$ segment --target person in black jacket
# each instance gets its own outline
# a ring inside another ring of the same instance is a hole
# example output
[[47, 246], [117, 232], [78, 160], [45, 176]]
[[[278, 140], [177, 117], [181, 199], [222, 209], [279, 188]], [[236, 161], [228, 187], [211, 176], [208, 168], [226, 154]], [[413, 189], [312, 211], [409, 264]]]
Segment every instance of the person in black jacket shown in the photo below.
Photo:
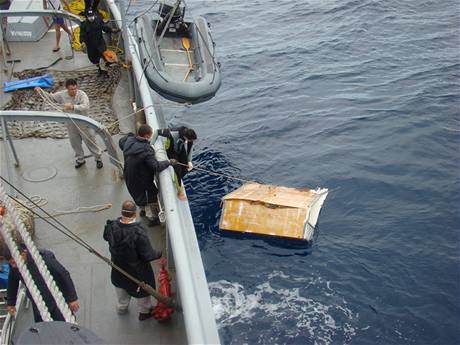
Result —
[[101, 17], [92, 9], [88, 9], [86, 12], [86, 20], [84, 20], [80, 26], [80, 41], [86, 44], [87, 54], [90, 61], [97, 66], [99, 75], [107, 75], [107, 71], [102, 69], [100, 64], [101, 58], [104, 63], [104, 56], [103, 54], [106, 49], [106, 43], [103, 37], [103, 32], [110, 33], [115, 33], [121, 31], [118, 29], [112, 29], [109, 25], [105, 24]]
[[160, 224], [155, 206], [157, 201], [157, 195], [158, 191], [154, 183], [155, 173], [162, 171], [171, 165], [177, 164], [177, 161], [173, 159], [158, 162], [155, 156], [155, 152], [150, 143], [152, 136], [152, 128], [145, 124], [140, 126], [137, 137], [130, 133], [125, 137], [120, 139], [119, 145], [123, 152], [124, 158], [124, 176], [129, 193], [134, 200], [137, 206], [141, 207], [141, 216], [146, 216], [149, 220], [150, 225], [156, 225]]
[[[144, 229], [140, 223], [136, 222], [136, 206], [133, 202], [128, 200], [123, 203], [121, 213], [121, 217], [115, 220], [108, 220], [105, 227], [103, 237], [108, 243], [112, 261], [115, 264], [137, 279], [146, 283], [155, 288], [155, 279], [153, 270], [150, 261], [161, 258], [162, 253], [153, 249]], [[119, 314], [123, 314], [127, 312], [131, 297], [137, 298], [139, 309], [139, 321], [151, 318], [153, 305], [151, 296], [134, 282], [125, 276], [116, 269], [112, 268], [111, 275], [111, 280], [115, 288], [118, 300], [117, 305], [117, 310]]]
[[99, 4], [100, 0], [85, 0], [85, 12], [87, 12], [91, 9], [93, 12], [97, 12], [97, 8]]
[[181, 200], [187, 200], [182, 182], [182, 178], [190, 171], [193, 169], [192, 158], [192, 154], [193, 144], [197, 137], [196, 133], [193, 129], [182, 126], [181, 127], [169, 129], [159, 129], [157, 134], [168, 138], [165, 143], [165, 147], [168, 157], [177, 160], [180, 164], [175, 165], [174, 168], [176, 175], [176, 185], [178, 189], [178, 198]]
[[[72, 280], [69, 273], [59, 262], [51, 251], [40, 248], [39, 252], [49, 271], [63, 295], [71, 311], [75, 313], [79, 308], [79, 303], [77, 294]], [[21, 246], [21, 256], [26, 261], [26, 265], [37, 287], [41, 294], [51, 316], [54, 321], [65, 321], [65, 320], [35, 263], [23, 245]], [[16, 303], [19, 281], [24, 281], [18, 269], [15, 261], [12, 257], [7, 247], [5, 246], [3, 255], [8, 260], [10, 267], [7, 289], [7, 309], [10, 314], [15, 315], [16, 311], [15, 307]], [[30, 294], [29, 290], [27, 290], [27, 295], [32, 302], [34, 318], [36, 322], [43, 322], [42, 318], [38, 309]]]

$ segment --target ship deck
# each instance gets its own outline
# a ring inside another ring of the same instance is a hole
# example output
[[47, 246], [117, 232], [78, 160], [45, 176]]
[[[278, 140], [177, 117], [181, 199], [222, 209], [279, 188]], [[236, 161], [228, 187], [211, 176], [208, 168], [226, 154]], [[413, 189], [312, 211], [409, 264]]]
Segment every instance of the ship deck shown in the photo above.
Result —
[[[130, 198], [124, 182], [119, 176], [114, 166], [109, 163], [107, 154], [103, 157], [104, 165], [103, 169], [97, 169], [92, 158], [87, 158], [87, 164], [79, 169], [74, 169], [74, 155], [68, 139], [50, 139], [28, 138], [13, 141], [19, 157], [20, 167], [14, 168], [13, 158], [4, 141], [0, 141], [1, 157], [0, 173], [29, 196], [38, 195], [47, 202], [44, 208], [51, 214], [75, 210], [82, 207], [111, 204], [111, 207], [98, 212], [84, 212], [61, 215], [58, 219], [102, 253], [109, 256], [108, 247], [102, 236], [106, 219], [113, 219], [119, 216], [121, 203]], [[91, 330], [108, 344], [178, 344], [187, 342], [183, 317], [181, 313], [175, 313], [171, 321], [163, 324], [151, 319], [140, 322], [137, 318], [138, 312], [136, 301], [132, 299], [128, 314], [118, 315], [115, 309], [115, 293], [110, 281], [110, 268], [103, 262], [52, 228], [42, 220], [36, 218], [35, 225], [37, 246], [52, 250], [58, 259], [69, 271], [75, 283], [81, 306], [76, 318], [79, 324]], [[54, 32], [49, 32], [38, 42], [9, 43], [13, 53], [10, 59], [22, 59], [14, 65], [14, 71], [47, 66], [56, 61], [59, 56], [64, 58], [51, 68], [59, 70], [72, 70], [90, 65], [85, 54], [77, 52], [71, 60], [64, 57], [73, 55], [64, 32], [62, 36], [61, 49], [57, 54], [51, 52], [54, 41]], [[129, 98], [127, 92], [127, 77], [125, 74], [116, 90], [113, 105], [115, 113], [120, 116], [130, 113]], [[165, 248], [166, 236], [164, 227], [145, 227], [153, 245], [158, 249]], [[32, 323], [31, 307], [29, 310], [19, 314], [16, 335]], [[134, 119], [121, 121], [120, 128], [123, 133], [134, 129]], [[1, 81], [8, 81], [11, 71], [1, 70]], [[1, 93], [0, 108], [8, 101], [9, 95]], [[154, 271], [158, 271], [158, 262], [153, 262]], [[114, 141], [117, 145], [119, 136], [115, 136]], [[174, 284], [174, 271], [169, 271], [172, 276]], [[97, 73], [95, 69], [88, 73]], [[46, 180], [41, 182], [31, 181]]]

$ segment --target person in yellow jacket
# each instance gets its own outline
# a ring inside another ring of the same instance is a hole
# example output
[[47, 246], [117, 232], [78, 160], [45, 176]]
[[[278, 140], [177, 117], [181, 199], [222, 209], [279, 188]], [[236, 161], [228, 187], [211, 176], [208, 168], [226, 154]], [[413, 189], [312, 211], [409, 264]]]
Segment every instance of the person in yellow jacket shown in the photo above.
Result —
[[176, 176], [176, 183], [178, 190], [178, 198], [181, 200], [186, 200], [186, 197], [184, 187], [182, 183], [182, 179], [187, 173], [193, 169], [192, 158], [192, 154], [193, 144], [197, 137], [196, 133], [193, 129], [182, 126], [181, 127], [169, 129], [158, 129], [158, 135], [169, 138], [165, 144], [168, 158], [177, 160], [180, 164], [175, 165], [174, 169]]

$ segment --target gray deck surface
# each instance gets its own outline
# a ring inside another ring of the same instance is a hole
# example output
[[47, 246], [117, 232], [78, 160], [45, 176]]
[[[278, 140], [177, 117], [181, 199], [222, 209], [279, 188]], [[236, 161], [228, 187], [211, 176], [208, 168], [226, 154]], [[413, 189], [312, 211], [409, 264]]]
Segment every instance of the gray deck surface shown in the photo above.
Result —
[[[87, 164], [78, 170], [74, 168], [74, 154], [67, 139], [59, 140], [30, 138], [14, 141], [21, 165], [17, 168], [12, 167], [13, 157], [9, 157], [11, 177], [7, 174], [4, 143], [0, 140], [1, 174], [29, 195], [38, 195], [48, 200], [45, 209], [52, 214], [58, 211], [73, 210], [82, 207], [111, 203], [112, 207], [101, 212], [72, 214], [58, 217], [63, 223], [104, 254], [109, 255], [107, 243], [101, 237], [106, 220], [115, 218], [119, 215], [121, 202], [129, 198], [124, 181], [119, 178], [114, 168], [104, 155], [104, 169], [96, 169], [94, 159], [88, 157]], [[74, 281], [81, 304], [81, 308], [77, 315], [78, 323], [90, 329], [109, 344], [186, 344], [186, 337], [183, 319], [181, 313], [175, 313], [173, 318], [169, 323], [161, 324], [153, 319], [138, 321], [138, 311], [136, 301], [132, 299], [128, 315], [118, 315], [115, 310], [115, 293], [110, 281], [110, 268], [104, 263], [55, 230], [39, 218], [36, 222], [36, 241], [40, 247], [45, 247], [53, 251], [61, 262], [69, 271]], [[46, 66], [55, 61], [58, 56], [71, 56], [65, 32], [62, 36], [61, 52], [51, 53], [54, 42], [54, 32], [50, 32], [40, 42], [30, 43], [10, 43], [13, 54], [12, 58], [20, 58], [22, 62], [15, 64], [15, 71]], [[116, 92], [116, 99], [114, 105], [117, 115], [123, 116], [130, 112], [125, 76]], [[53, 67], [59, 69], [73, 69], [90, 65], [85, 54], [75, 52], [75, 59], [61, 61]], [[154, 227], [147, 230], [153, 246], [159, 249], [164, 248], [165, 238], [164, 227]], [[31, 311], [18, 318], [18, 330], [31, 324]], [[45, 182], [28, 182], [23, 177], [41, 178], [48, 175], [55, 169], [57, 175]], [[133, 123], [125, 120], [121, 126], [122, 133], [133, 129]], [[1, 94], [0, 106], [7, 102], [8, 96]], [[1, 73], [2, 81], [6, 80], [8, 74]], [[153, 262], [153, 268], [157, 271], [158, 262]], [[174, 271], [170, 272], [174, 279]], [[118, 143], [118, 137], [113, 139]]]

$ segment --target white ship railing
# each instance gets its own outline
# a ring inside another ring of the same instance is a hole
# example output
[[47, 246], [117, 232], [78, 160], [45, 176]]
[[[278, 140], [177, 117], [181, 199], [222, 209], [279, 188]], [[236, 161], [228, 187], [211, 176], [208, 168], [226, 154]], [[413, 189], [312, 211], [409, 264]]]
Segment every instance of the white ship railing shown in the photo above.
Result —
[[30, 9], [24, 10], [14, 10], [8, 9], [10, 10], [0, 10], [0, 18], [7, 17], [18, 17], [41, 16], [58, 16], [61, 18], [67, 19], [76, 23], [79, 24], [81, 23], [81, 18], [67, 11], [59, 10], [40, 9], [34, 10]]
[[[214, 314], [205, 273], [193, 222], [188, 202], [178, 201], [176, 188], [173, 183], [173, 169], [169, 168], [159, 174], [160, 182], [160, 193], [167, 219], [167, 227], [175, 263], [177, 284], [184, 317], [187, 339], [190, 344], [216, 344], [220, 343]], [[126, 33], [129, 58], [132, 66], [135, 87], [141, 99], [147, 123], [155, 129], [159, 128], [159, 123], [153, 107], [153, 101], [150, 88], [144, 75], [142, 66], [139, 60], [138, 46], [131, 32], [127, 29]], [[119, 9], [113, 0], [108, 0], [107, 3], [112, 13], [114, 18], [121, 29], [121, 15]], [[161, 140], [157, 140], [155, 144], [158, 161], [167, 159]]]
[[[7, 345], [11, 344], [12, 338], [13, 333], [14, 335], [14, 329], [16, 321], [16, 318], [7, 312], [5, 310], [6, 314], [5, 319], [1, 330], [0, 339], [0, 345]], [[19, 291], [17, 296], [16, 303], [16, 309], [18, 312], [21, 308], [21, 306], [25, 300], [26, 296], [26, 290], [23, 284], [20, 283]], [[2, 291], [6, 294], [6, 289]]]
[[113, 144], [112, 138], [106, 128], [98, 122], [86, 116], [70, 113], [47, 111], [14, 110], [13, 110], [0, 110], [0, 120], [2, 124], [2, 128], [14, 157], [16, 166], [19, 166], [19, 159], [14, 148], [13, 142], [8, 132], [7, 121], [51, 121], [63, 123], [74, 123], [78, 126], [85, 126], [91, 128], [100, 136], [104, 143], [111, 162], [118, 170], [121, 177], [123, 173], [123, 167], [120, 161], [116, 150]]

